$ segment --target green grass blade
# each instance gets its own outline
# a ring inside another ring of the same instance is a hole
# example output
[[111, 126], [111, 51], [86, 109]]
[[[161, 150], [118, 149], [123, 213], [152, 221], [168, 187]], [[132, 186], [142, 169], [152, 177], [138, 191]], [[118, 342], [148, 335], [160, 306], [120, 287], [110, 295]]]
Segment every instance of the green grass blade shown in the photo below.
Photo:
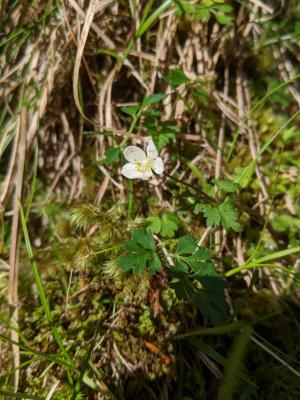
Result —
[[3, 334], [0, 334], [0, 340], [2, 340], [15, 345], [19, 346], [23, 351], [27, 353], [38, 357], [51, 362], [54, 362], [59, 365], [62, 365], [68, 368], [75, 368], [59, 357], [59, 354], [55, 355], [38, 352], [31, 348], [27, 346], [15, 341]]
[[167, 0], [159, 7], [144, 21], [140, 25], [135, 34], [135, 38], [136, 36], [137, 38], [143, 35], [148, 28], [158, 19], [161, 14], [169, 8], [172, 4], [173, 3], [172, 0]]
[[[227, 361], [226, 358], [212, 347], [198, 338], [192, 337], [193, 338], [188, 338], [187, 341], [189, 343], [204, 353], [210, 358], [216, 362], [220, 365], [224, 367], [225, 366]], [[247, 375], [243, 374], [242, 372], [238, 372], [238, 377], [245, 382], [250, 385], [254, 387], [256, 387], [255, 383], [250, 380]]]
[[234, 387], [237, 380], [238, 379], [242, 364], [242, 361], [245, 356], [247, 349], [247, 347], [251, 337], [252, 328], [247, 325], [241, 333], [236, 340], [226, 361], [224, 379], [219, 389], [217, 400], [231, 400], [234, 392]]
[[34, 163], [34, 170], [32, 180], [30, 187], [29, 197], [28, 198], [26, 210], [25, 215], [25, 221], [27, 221], [30, 213], [31, 207], [32, 202], [36, 187], [37, 176], [38, 162], [38, 145], [37, 143], [35, 148]]
[[53, 319], [49, 304], [46, 297], [36, 263], [35, 262], [32, 249], [28, 232], [24, 213], [22, 205], [19, 200], [21, 222], [25, 240], [25, 242], [34, 278], [41, 303], [47, 319], [52, 333], [60, 349], [72, 366], [74, 366], [74, 362], [67, 352], [64, 346]]
[[236, 181], [238, 182], [236, 183], [241, 183], [242, 179], [246, 176], [248, 172], [258, 161], [261, 156], [267, 149], [271, 144], [280, 134], [296, 117], [300, 115], [300, 109], [292, 115], [272, 136], [271, 137], [260, 150], [257, 154], [255, 158], [246, 166]]
[[297, 74], [296, 76], [279, 84], [279, 85], [267, 92], [265, 96], [263, 96], [260, 100], [255, 103], [251, 110], [247, 113], [243, 119], [242, 118], [241, 124], [234, 134], [234, 137], [229, 150], [228, 154], [226, 158], [226, 163], [227, 161], [228, 163], [231, 158], [233, 152], [238, 138], [241, 132], [242, 127], [244, 127], [246, 122], [248, 121], [252, 114], [262, 106], [270, 97], [283, 88], [287, 86], [300, 78], [300, 74]]
[[237, 321], [230, 324], [208, 328], [201, 328], [182, 334], [174, 336], [172, 339], [175, 340], [183, 339], [188, 337], [202, 335], [224, 335], [229, 334], [236, 330], [241, 328], [243, 326], [243, 322]]
[[18, 393], [20, 392], [15, 393], [13, 392], [0, 390], [0, 395], [7, 396], [3, 398], [12, 398], [24, 400], [26, 399], [31, 400], [45, 400], [45, 398], [44, 397], [34, 396], [29, 395], [25, 393]]
[[225, 275], [227, 277], [233, 276], [243, 270], [261, 267], [276, 268], [283, 269], [287, 270], [285, 268], [271, 264], [268, 264], [268, 260], [269, 261], [282, 258], [300, 252], [300, 246], [297, 246], [292, 248], [276, 252], [252, 261], [248, 265], [247, 263], [241, 266], [232, 269], [226, 272]]

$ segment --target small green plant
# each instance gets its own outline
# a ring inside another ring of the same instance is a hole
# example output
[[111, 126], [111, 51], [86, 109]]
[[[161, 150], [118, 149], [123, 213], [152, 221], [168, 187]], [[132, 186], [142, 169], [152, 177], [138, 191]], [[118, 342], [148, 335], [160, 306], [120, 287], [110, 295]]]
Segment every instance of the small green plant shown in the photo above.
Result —
[[[181, 300], [185, 299], [193, 302], [204, 317], [208, 319], [214, 324], [219, 324], [224, 322], [228, 317], [228, 309], [224, 295], [224, 289], [227, 285], [215, 269], [210, 255], [208, 251], [198, 247], [196, 239], [187, 235], [178, 239], [175, 252], [170, 254], [174, 261], [174, 264], [165, 263], [171, 280], [171, 286], [175, 291], [177, 298]], [[122, 248], [126, 250], [126, 254], [122, 254], [117, 261], [117, 265], [125, 271], [131, 271], [135, 274], [142, 274], [146, 270], [152, 275], [160, 271], [164, 262], [161, 261], [161, 257], [157, 254], [157, 249], [150, 229], [138, 228], [132, 232], [133, 239], [122, 244]]]
[[133, 239], [122, 244], [122, 247], [128, 252], [125, 254], [118, 257], [117, 264], [118, 266], [125, 271], [129, 271], [131, 270], [135, 273], [143, 273], [145, 269], [152, 275], [160, 271], [161, 267], [161, 262], [156, 252], [156, 245], [151, 232], [147, 229], [142, 228], [138, 228], [132, 231], [132, 235]]
[[213, 16], [219, 24], [227, 26], [233, 24], [233, 18], [231, 14], [233, 10], [232, 6], [228, 4], [223, 4], [226, 2], [223, 0], [204, 0], [196, 2], [191, 3], [191, 0], [176, 0], [176, 2], [174, 1], [177, 5], [178, 14], [191, 16], [203, 22], [208, 22], [211, 18]]
[[155, 216], [151, 216], [146, 219], [148, 226], [152, 233], [156, 234], [160, 234], [162, 237], [167, 238], [173, 238], [178, 230], [181, 221], [180, 220], [175, 214], [169, 211], [165, 211], [162, 215], [161, 217]]
[[232, 229], [237, 232], [242, 231], [242, 225], [238, 221], [239, 217], [237, 209], [235, 208], [231, 194], [240, 189], [240, 185], [232, 181], [223, 179], [213, 179], [212, 182], [218, 187], [216, 192], [211, 184], [207, 184], [205, 188], [207, 195], [212, 199], [211, 203], [201, 202], [197, 202], [194, 206], [194, 213], [197, 215], [202, 212], [206, 220], [206, 225], [211, 226], [222, 225], [226, 229]]

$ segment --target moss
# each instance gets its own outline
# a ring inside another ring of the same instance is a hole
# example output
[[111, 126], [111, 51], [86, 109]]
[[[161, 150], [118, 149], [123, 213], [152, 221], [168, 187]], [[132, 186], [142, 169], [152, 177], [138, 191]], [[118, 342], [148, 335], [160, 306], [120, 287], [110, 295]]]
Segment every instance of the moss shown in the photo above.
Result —
[[139, 316], [139, 321], [137, 326], [138, 330], [142, 336], [152, 336], [155, 332], [155, 327], [151, 318], [151, 313], [149, 308], [147, 307], [142, 314], [142, 315]]

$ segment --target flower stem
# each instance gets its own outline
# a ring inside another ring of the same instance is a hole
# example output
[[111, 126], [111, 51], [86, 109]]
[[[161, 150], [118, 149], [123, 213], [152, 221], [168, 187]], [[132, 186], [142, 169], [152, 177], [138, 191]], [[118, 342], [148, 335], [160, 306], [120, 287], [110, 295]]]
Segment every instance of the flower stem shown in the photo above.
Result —
[[166, 173], [164, 173], [165, 176], [173, 180], [178, 183], [188, 187], [197, 193], [201, 195], [203, 199], [205, 199], [208, 203], [216, 205], [217, 203], [213, 198], [209, 196], [204, 192], [197, 188], [192, 185], [182, 181]]
[[128, 201], [127, 216], [127, 220], [128, 222], [131, 218], [133, 203], [133, 184], [131, 180], [129, 180], [128, 183]]

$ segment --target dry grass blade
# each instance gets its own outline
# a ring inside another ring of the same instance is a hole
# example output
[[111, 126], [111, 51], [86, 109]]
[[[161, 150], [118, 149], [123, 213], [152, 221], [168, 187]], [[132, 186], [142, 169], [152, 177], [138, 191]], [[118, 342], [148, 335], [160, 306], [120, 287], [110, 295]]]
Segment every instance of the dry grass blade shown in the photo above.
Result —
[[74, 67], [73, 74], [73, 94], [76, 106], [80, 113], [84, 115], [79, 99], [78, 88], [79, 74], [82, 56], [86, 42], [91, 26], [95, 13], [102, 7], [108, 6], [112, 2], [104, 1], [104, 0], [99, 2], [96, 0], [91, 0], [88, 10], [86, 14], [85, 20], [77, 50]]
[[[17, 171], [15, 181], [14, 206], [13, 208], [14, 212], [13, 217], [11, 237], [10, 262], [9, 285], [9, 302], [11, 309], [11, 322], [14, 327], [18, 327], [18, 287], [19, 265], [18, 255], [19, 251], [19, 205], [18, 200], [21, 199], [22, 194], [24, 167], [25, 163], [26, 145], [26, 129], [27, 125], [26, 120], [26, 109], [22, 106], [20, 114], [20, 130], [17, 154], [18, 152]], [[13, 343], [12, 347], [13, 357], [13, 365], [15, 370], [14, 375], [14, 390], [17, 392], [19, 380], [19, 368], [20, 362], [19, 347]], [[11, 338], [14, 342], [18, 342], [19, 336], [16, 329], [11, 329]]]

